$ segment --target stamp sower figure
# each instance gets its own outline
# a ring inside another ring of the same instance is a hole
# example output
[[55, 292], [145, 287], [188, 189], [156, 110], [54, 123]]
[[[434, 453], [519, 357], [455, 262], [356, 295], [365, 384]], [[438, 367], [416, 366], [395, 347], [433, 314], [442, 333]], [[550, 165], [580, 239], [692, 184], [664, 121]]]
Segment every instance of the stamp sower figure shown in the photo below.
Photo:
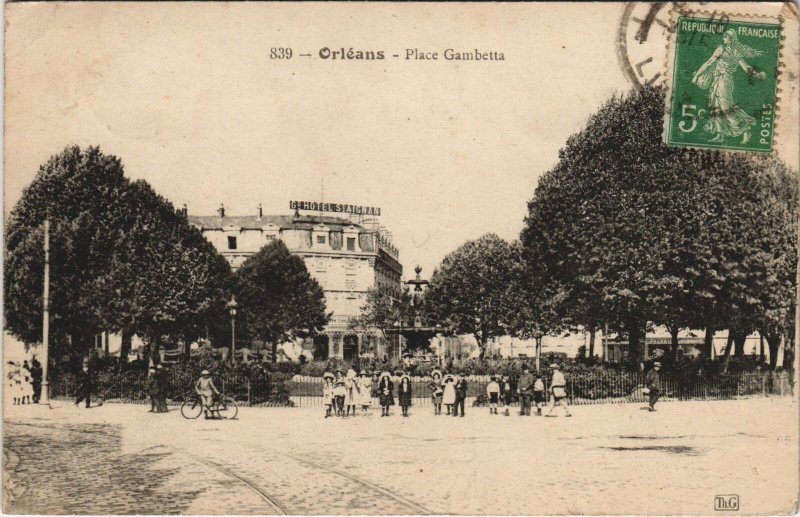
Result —
[[460, 407], [460, 416], [463, 417], [465, 416], [465, 402], [467, 394], [467, 381], [462, 375], [458, 375], [458, 379], [455, 385], [455, 404], [453, 408], [453, 416], [457, 416]]
[[531, 374], [527, 365], [523, 365], [522, 370], [523, 372], [519, 380], [519, 384], [518, 388], [520, 396], [520, 416], [531, 416], [531, 401], [533, 396], [534, 378], [532, 374]]
[[389, 416], [389, 407], [394, 405], [393, 384], [390, 373], [384, 370], [381, 374], [378, 386], [380, 402], [382, 409], [382, 416]]
[[214, 384], [209, 371], [204, 369], [195, 385], [195, 391], [200, 397], [204, 408], [205, 418], [207, 419], [213, 416], [211, 405], [215, 396], [219, 396], [219, 392]]
[[546, 417], [554, 416], [553, 411], [557, 405], [563, 407], [567, 417], [570, 417], [571, 415], [565, 401], [567, 396], [566, 389], [566, 380], [564, 374], [560, 371], [557, 363], [550, 365], [553, 370], [551, 385], [552, 405]]
[[408, 417], [408, 409], [411, 405], [412, 400], [412, 389], [411, 380], [407, 373], [403, 373], [400, 377], [398, 389], [398, 400], [402, 410], [402, 417]]
[[716, 49], [711, 56], [694, 74], [692, 82], [701, 88], [708, 90], [708, 101], [710, 110], [708, 122], [704, 126], [705, 130], [715, 135], [709, 142], [722, 143], [725, 137], [742, 137], [742, 145], [747, 144], [751, 137], [751, 129], [756, 123], [756, 119], [748, 114], [737, 105], [734, 98], [734, 75], [740, 66], [751, 77], [762, 79], [766, 77], [765, 72], [756, 70], [744, 60], [760, 56], [761, 52], [739, 42], [736, 31], [730, 28], [723, 34], [723, 44]]
[[330, 372], [324, 372], [323, 377], [323, 399], [326, 410], [325, 414], [325, 418], [332, 416], [332, 409], [335, 403], [334, 398], [334, 375]]
[[537, 411], [537, 415], [541, 415], [541, 410], [542, 406], [546, 403], [545, 394], [545, 390], [544, 383], [540, 374], [537, 374], [533, 390], [533, 398]]
[[661, 383], [660, 372], [661, 366], [660, 362], [655, 362], [652, 369], [647, 373], [645, 381], [646, 385], [649, 390], [649, 406], [648, 408], [650, 412], [656, 411], [654, 407], [660, 395], [662, 388]]
[[510, 416], [510, 408], [513, 402], [513, 393], [510, 376], [504, 375], [501, 381], [501, 387], [504, 406], [505, 410], [504, 412], [505, 416]]
[[490, 414], [497, 414], [498, 403], [500, 394], [500, 387], [496, 379], [498, 378], [493, 374], [490, 378], [490, 382], [487, 384], [486, 391], [490, 410]]
[[452, 374], [447, 374], [444, 379], [443, 396], [443, 403], [446, 408], [446, 414], [449, 415], [451, 414], [453, 406], [456, 400], [455, 385], [455, 379]]
[[156, 367], [154, 366], [150, 366], [148, 376], [146, 382], [146, 386], [148, 394], [150, 398], [151, 407], [147, 412], [156, 412], [158, 407], [158, 389]]
[[82, 366], [82, 369], [77, 378], [78, 384], [78, 394], [75, 403], [77, 407], [80, 403], [80, 402], [85, 400], [85, 407], [89, 408], [91, 404], [92, 378], [88, 363], [84, 362]]
[[442, 397], [443, 399], [442, 375], [439, 370], [434, 370], [431, 374], [431, 380], [428, 385], [431, 392], [432, 403], [434, 407], [434, 415], [441, 415]]

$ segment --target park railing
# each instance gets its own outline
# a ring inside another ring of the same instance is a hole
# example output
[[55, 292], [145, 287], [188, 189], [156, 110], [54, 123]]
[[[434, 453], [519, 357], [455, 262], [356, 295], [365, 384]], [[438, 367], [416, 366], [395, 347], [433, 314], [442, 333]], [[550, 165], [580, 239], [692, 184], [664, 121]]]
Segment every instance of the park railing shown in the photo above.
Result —
[[[663, 375], [661, 400], [721, 400], [751, 397], [792, 396], [794, 387], [788, 371], [774, 372], [768, 371], [725, 375]], [[249, 375], [233, 372], [223, 372], [212, 376], [221, 393], [249, 406], [280, 406], [321, 407], [326, 403], [323, 397], [323, 379], [319, 377], [275, 373], [268, 375]], [[644, 374], [598, 370], [566, 375], [567, 384], [566, 389], [569, 403], [574, 405], [643, 402], [648, 399]], [[95, 374], [93, 382], [93, 397], [106, 401], [129, 403], [145, 403], [149, 401], [146, 372], [138, 370], [123, 371], [105, 371]], [[168, 370], [163, 384], [168, 402], [179, 404], [194, 392], [193, 388], [197, 378], [193, 373], [178, 369]], [[467, 404], [483, 405], [486, 401], [486, 386], [491, 381], [488, 375], [465, 376], [468, 384]], [[78, 391], [75, 376], [71, 374], [60, 374], [51, 379], [51, 397], [74, 397]], [[412, 378], [412, 406], [428, 407], [432, 404], [429, 378]], [[511, 379], [514, 401], [518, 398], [516, 391], [516, 379]], [[544, 378], [545, 389], [549, 391], [549, 378]]]

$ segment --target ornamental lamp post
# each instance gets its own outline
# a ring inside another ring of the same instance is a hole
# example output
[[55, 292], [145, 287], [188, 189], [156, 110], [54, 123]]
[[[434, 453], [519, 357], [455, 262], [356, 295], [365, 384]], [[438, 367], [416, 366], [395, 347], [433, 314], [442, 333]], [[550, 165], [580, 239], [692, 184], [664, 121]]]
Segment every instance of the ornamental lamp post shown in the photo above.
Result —
[[232, 365], [236, 365], [235, 354], [235, 316], [236, 318], [238, 304], [235, 299], [235, 295], [232, 295], [231, 300], [225, 305], [229, 309], [229, 313], [231, 317], [231, 361]]
[[537, 329], [533, 335], [536, 341], [536, 355], [535, 364], [537, 372], [541, 371], [540, 370], [541, 345], [542, 338], [544, 334], [539, 330]]

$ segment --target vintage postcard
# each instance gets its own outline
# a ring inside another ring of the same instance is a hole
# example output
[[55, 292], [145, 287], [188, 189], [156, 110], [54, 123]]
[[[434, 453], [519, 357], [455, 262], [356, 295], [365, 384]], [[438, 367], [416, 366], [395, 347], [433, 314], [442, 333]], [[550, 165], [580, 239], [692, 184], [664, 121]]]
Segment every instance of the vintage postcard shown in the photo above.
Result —
[[173, 515], [792, 515], [798, 511], [800, 453], [797, 372], [800, 182], [800, 27], [797, 3], [692, 2], [493, 3], [185, 2], [12, 2], [5, 4], [3, 210], [3, 512], [10, 514]]

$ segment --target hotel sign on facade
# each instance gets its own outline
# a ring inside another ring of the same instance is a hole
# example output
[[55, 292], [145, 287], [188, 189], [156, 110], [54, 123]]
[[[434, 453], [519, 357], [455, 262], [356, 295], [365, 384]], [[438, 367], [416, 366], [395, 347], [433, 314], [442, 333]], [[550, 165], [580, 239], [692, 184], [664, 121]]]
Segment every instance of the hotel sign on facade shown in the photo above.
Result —
[[357, 205], [321, 202], [297, 201], [290, 201], [289, 204], [290, 209], [295, 210], [324, 211], [329, 212], [346, 213], [358, 215], [365, 215], [380, 216], [380, 207], [373, 207]]

